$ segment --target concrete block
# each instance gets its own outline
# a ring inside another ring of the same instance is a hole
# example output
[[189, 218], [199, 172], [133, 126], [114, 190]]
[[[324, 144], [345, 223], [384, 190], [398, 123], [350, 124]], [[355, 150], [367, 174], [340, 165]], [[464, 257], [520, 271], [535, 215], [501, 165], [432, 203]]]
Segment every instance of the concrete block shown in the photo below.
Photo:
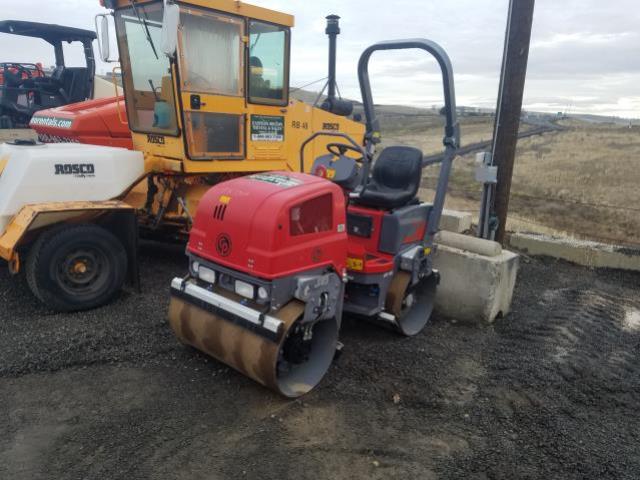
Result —
[[440, 271], [441, 281], [436, 294], [435, 305], [436, 312], [443, 316], [465, 322], [485, 323], [493, 322], [498, 316], [506, 316], [510, 310], [520, 257], [513, 252], [502, 250], [496, 255], [488, 256], [439, 243], [434, 258], [434, 267]]
[[497, 242], [451, 232], [443, 231], [436, 233], [435, 242], [440, 245], [445, 245], [467, 251], [490, 257], [496, 256], [502, 253], [502, 246]]
[[612, 245], [564, 237], [554, 237], [540, 234], [514, 233], [510, 239], [510, 245], [515, 248], [531, 255], [543, 255], [566, 260], [584, 266], [596, 268], [609, 268], [636, 271], [640, 271], [640, 248], [635, 248]]
[[439, 228], [446, 231], [460, 233], [470, 230], [472, 222], [472, 215], [466, 212], [462, 212], [444, 209], [442, 213], [440, 221]]

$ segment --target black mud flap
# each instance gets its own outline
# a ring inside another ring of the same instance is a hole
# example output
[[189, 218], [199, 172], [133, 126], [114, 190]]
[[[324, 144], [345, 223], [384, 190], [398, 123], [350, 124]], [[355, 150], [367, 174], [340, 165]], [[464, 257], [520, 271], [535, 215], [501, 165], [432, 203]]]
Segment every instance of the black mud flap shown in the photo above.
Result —
[[137, 216], [134, 209], [114, 212], [109, 214], [98, 223], [106, 228], [114, 234], [121, 242], [127, 254], [128, 267], [127, 270], [127, 283], [139, 294], [141, 290], [141, 286], [139, 266], [139, 237]]

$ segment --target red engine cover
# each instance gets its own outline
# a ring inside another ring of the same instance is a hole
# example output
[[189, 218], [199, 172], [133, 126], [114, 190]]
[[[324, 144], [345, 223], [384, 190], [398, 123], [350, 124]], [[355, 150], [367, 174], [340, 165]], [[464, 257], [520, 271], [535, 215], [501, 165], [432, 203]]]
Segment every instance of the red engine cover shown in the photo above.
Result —
[[251, 175], [223, 182], [211, 188], [200, 200], [190, 235], [187, 250], [193, 254], [234, 269], [267, 279], [279, 278], [314, 268], [332, 266], [339, 274], [344, 271], [347, 253], [347, 241], [344, 194], [338, 186], [327, 180], [305, 174], [285, 172], [270, 172]]
[[131, 149], [133, 148], [130, 130], [126, 121], [126, 111], [123, 97], [108, 98], [91, 100], [36, 112], [30, 123], [30, 127], [36, 131], [41, 141], [48, 143], [72, 142], [121, 147]]

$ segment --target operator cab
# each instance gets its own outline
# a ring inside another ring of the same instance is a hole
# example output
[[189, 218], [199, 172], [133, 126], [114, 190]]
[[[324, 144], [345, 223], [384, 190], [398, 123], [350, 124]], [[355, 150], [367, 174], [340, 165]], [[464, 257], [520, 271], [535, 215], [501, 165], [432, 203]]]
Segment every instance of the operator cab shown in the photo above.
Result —
[[162, 1], [148, 2], [113, 2], [122, 71], [132, 73], [123, 77], [130, 129], [135, 133], [162, 136], [164, 144], [174, 144], [172, 137], [184, 136], [185, 154], [190, 161], [241, 160], [251, 155], [245, 139], [266, 144], [273, 143], [272, 154], [282, 145], [285, 125], [280, 110], [289, 104], [289, 56], [290, 28], [293, 23], [291, 16], [235, 2], [221, 2], [219, 10], [188, 4], [175, 5], [177, 12], [176, 49], [172, 56], [163, 51], [164, 11]]
[[[322, 130], [342, 131], [361, 139], [365, 128], [356, 118], [347, 118], [352, 112], [338, 98], [330, 104], [310, 105], [290, 96], [290, 49], [294, 16], [234, 0], [189, 0], [178, 2], [114, 0], [103, 0], [104, 6], [112, 10], [112, 15], [103, 14], [100, 36], [101, 55], [108, 58], [108, 22], [113, 17], [115, 21], [127, 114], [135, 148], [155, 158], [154, 169], [197, 174], [254, 172], [272, 170], [309, 171], [312, 162], [301, 166], [294, 153], [310, 133]], [[329, 96], [335, 88], [335, 50], [337, 17], [329, 16], [330, 53]], [[323, 139], [313, 146], [317, 155], [327, 143]]]
[[[57, 107], [86, 100], [92, 98], [95, 69], [95, 62], [91, 43], [97, 37], [95, 32], [76, 28], [33, 22], [8, 20], [0, 22], [0, 33], [43, 39], [54, 48], [55, 64], [51, 72], [46, 72], [41, 63], [0, 62], [0, 120], [4, 128], [27, 126], [33, 114], [39, 110]], [[76, 47], [82, 50], [84, 58], [79, 67], [69, 67], [70, 59], [64, 54]]]

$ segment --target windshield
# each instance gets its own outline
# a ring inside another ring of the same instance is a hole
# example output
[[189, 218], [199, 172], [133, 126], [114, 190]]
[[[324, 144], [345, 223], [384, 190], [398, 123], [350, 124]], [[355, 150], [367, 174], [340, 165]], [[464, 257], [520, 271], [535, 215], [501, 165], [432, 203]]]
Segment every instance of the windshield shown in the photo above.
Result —
[[252, 20], [249, 25], [250, 34], [249, 59], [249, 98], [252, 103], [281, 104], [287, 104], [288, 94], [286, 86], [288, 82], [287, 53], [288, 32], [286, 28]]
[[120, 51], [126, 102], [130, 128], [134, 131], [175, 135], [178, 131], [175, 113], [175, 104], [169, 59], [160, 51], [162, 24], [162, 3], [143, 4], [135, 3], [130, 7], [116, 11], [116, 24]]

